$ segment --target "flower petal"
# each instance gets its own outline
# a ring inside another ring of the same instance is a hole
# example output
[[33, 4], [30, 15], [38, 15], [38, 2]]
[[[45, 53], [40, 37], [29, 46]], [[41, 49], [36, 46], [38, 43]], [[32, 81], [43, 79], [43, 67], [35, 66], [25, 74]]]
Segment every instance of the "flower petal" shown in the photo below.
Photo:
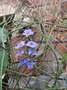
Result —
[[28, 49], [28, 53], [26, 54], [31, 55], [38, 55], [38, 51], [37, 53], [34, 49]]
[[20, 55], [24, 54], [24, 50], [20, 50], [16, 55], [16, 57]]
[[17, 43], [17, 46], [14, 47], [17, 49], [25, 45], [25, 41], [21, 41], [18, 45]]
[[29, 35], [33, 35], [34, 33], [31, 29], [28, 29], [24, 30], [24, 31], [22, 35], [25, 35], [27, 38]]
[[32, 41], [27, 41], [29, 42], [25, 45], [30, 47], [33, 48], [34, 48], [38, 46], [38, 44], [36, 42]]
[[24, 66], [24, 63], [23, 62], [19, 62], [18, 65], [18, 67], [23, 66]]
[[28, 68], [31, 69], [33, 68], [33, 65], [29, 64], [31, 65], [28, 65]]
[[28, 49], [28, 53], [26, 54], [31, 55], [33, 53], [34, 49]]

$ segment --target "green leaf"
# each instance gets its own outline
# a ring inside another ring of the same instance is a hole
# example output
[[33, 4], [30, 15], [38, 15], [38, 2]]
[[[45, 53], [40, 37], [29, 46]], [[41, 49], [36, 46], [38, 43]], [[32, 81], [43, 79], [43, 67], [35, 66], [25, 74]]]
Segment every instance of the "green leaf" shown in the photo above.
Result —
[[6, 71], [6, 70], [8, 63], [8, 54], [4, 49], [0, 49], [0, 75], [2, 76]]
[[67, 54], [64, 54], [62, 57], [61, 61], [64, 65], [65, 64], [67, 63]]
[[0, 28], [0, 43], [3, 48], [0, 48], [0, 90], [2, 90], [2, 75], [6, 72], [6, 68], [8, 64], [8, 57], [7, 53], [4, 48], [5, 48], [4, 40], [5, 41], [6, 41], [8, 37], [8, 31], [3, 27], [4, 28]]
[[2, 90], [2, 76], [6, 71], [6, 70], [8, 63], [8, 56], [6, 51], [2, 48], [0, 48], [0, 90]]
[[8, 31], [4, 28], [0, 28], [0, 41], [1, 45], [3, 48], [0, 48], [0, 76], [2, 76], [5, 72], [6, 66], [7, 68], [8, 60], [8, 56], [6, 50], [5, 52], [5, 48], [4, 50], [5, 46], [4, 41], [7, 40], [8, 36]]
[[[9, 34], [9, 32], [4, 28], [0, 28], [0, 42], [2, 42], [4, 42], [7, 38]], [[3, 41], [2, 41], [2, 37], [3, 37]]]

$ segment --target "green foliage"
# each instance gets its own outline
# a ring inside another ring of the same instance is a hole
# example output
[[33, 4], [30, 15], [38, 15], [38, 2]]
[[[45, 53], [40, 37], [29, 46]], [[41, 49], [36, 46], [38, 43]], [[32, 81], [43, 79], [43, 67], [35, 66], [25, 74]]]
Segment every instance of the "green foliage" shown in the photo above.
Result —
[[67, 63], [67, 54], [64, 54], [62, 57], [61, 61], [64, 65], [65, 64]]
[[6, 41], [8, 37], [8, 35], [9, 35], [7, 30], [4, 28], [0, 28], [0, 44], [1, 42], [0, 49], [0, 73], [1, 75], [5, 73], [5, 70], [7, 66], [8, 62], [8, 57], [7, 53], [5, 49], [5, 46], [4, 41]]
[[7, 52], [3, 49], [0, 49], [0, 74], [3, 75], [4, 74], [6, 70], [5, 70], [8, 64], [8, 56]]
[[[0, 28], [0, 43], [5, 41], [5, 39], [6, 41], [9, 34], [9, 32], [4, 28]], [[2, 38], [3, 38], [3, 39], [2, 40]]]
[[8, 31], [6, 29], [2, 28], [0, 28], [0, 90], [2, 90], [2, 78], [3, 74], [5, 74], [8, 63], [8, 56], [7, 51], [5, 47], [5, 43], [3, 43], [7, 40], [8, 36]]

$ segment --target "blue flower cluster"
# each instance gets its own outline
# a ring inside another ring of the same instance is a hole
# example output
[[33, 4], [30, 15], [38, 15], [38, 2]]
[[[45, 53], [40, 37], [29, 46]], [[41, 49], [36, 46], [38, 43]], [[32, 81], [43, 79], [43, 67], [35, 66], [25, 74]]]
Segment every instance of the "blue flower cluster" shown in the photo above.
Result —
[[[29, 40], [29, 42], [28, 40], [26, 44], [25, 41], [21, 41], [18, 45], [17, 43], [17, 46], [15, 46], [16, 49], [20, 48], [24, 46], [29, 47], [27, 49], [27, 53], [25, 54], [30, 55], [38, 55], [38, 53], [35, 49], [35, 47], [38, 47], [38, 44], [34, 41], [33, 40]], [[31, 69], [32, 69], [34, 64], [35, 64], [35, 61], [32, 59], [21, 59], [21, 62], [18, 63], [19, 68], [21, 66], [25, 66]], [[30, 29], [25, 29], [23, 33], [21, 34], [28, 38], [30, 36], [34, 34], [34, 32]], [[21, 55], [25, 53], [25, 51], [24, 50], [20, 50], [16, 55], [16, 57]]]
[[31, 69], [32, 69], [34, 64], [35, 64], [35, 61], [30, 59], [21, 59], [21, 62], [18, 63], [19, 68], [21, 66], [25, 66]]

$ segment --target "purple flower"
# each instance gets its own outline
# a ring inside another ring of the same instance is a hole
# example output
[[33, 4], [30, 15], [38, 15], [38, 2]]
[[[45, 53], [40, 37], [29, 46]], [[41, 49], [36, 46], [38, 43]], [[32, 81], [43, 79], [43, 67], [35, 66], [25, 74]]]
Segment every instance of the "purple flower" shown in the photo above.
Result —
[[22, 61], [18, 63], [18, 66], [25, 66], [27, 62], [27, 60], [25, 59], [19, 59]]
[[38, 46], [38, 44], [36, 42], [32, 41], [27, 41], [29, 42], [25, 45], [30, 47], [33, 48], [34, 48]]
[[30, 69], [32, 69], [34, 64], [35, 64], [35, 61], [34, 61], [30, 59], [22, 59], [21, 62], [18, 63], [18, 66], [26, 66]]
[[22, 35], [25, 35], [27, 38], [29, 35], [33, 35], [35, 33], [30, 29], [26, 29], [23, 33]]
[[16, 57], [21, 55], [24, 54], [24, 50], [20, 50], [16, 55]]
[[34, 64], [35, 64], [35, 61], [34, 61], [30, 59], [26, 59], [30, 62], [27, 63], [28, 68], [32, 69]]
[[34, 49], [28, 49], [28, 55], [38, 55], [38, 51], [37, 53]]
[[21, 41], [18, 45], [17, 43], [17, 46], [14, 47], [17, 49], [25, 45], [25, 41]]

